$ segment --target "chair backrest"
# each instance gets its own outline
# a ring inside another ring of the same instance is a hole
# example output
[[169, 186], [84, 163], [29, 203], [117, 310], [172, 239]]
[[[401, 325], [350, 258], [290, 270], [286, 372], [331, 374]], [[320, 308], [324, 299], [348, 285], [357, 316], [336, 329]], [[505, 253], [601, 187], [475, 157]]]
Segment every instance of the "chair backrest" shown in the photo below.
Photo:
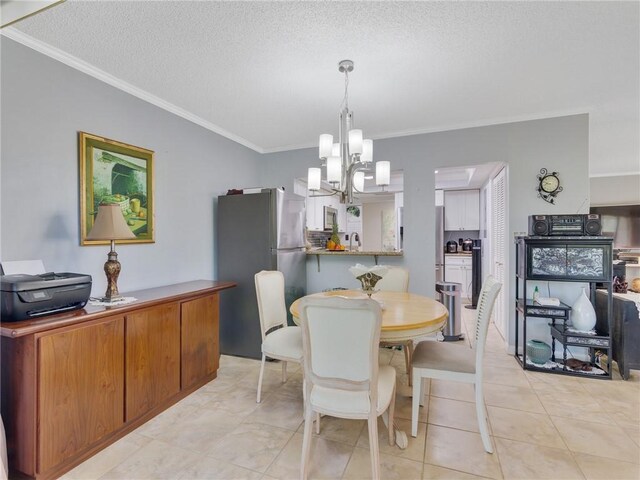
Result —
[[479, 297], [477, 305], [477, 313], [475, 335], [476, 365], [476, 372], [482, 372], [481, 363], [484, 352], [488, 328], [496, 299], [501, 288], [502, 284], [496, 281], [493, 276], [489, 275], [484, 282]]
[[301, 300], [299, 312], [303, 338], [303, 352], [305, 380], [309, 383], [309, 389], [314, 385], [343, 390], [370, 390], [371, 405], [377, 405], [377, 388], [371, 389], [372, 384], [377, 387], [379, 342], [382, 317], [380, 305], [376, 301], [368, 299], [349, 299], [337, 297], [321, 298], [308, 297]]
[[264, 270], [254, 274], [255, 284], [261, 331], [263, 341], [268, 331], [275, 327], [282, 326], [286, 326], [287, 318], [285, 298], [284, 275], [278, 271], [266, 271]]
[[382, 291], [407, 292], [409, 283], [409, 270], [401, 267], [393, 267], [389, 266], [387, 272], [377, 283], [375, 288], [376, 288]]

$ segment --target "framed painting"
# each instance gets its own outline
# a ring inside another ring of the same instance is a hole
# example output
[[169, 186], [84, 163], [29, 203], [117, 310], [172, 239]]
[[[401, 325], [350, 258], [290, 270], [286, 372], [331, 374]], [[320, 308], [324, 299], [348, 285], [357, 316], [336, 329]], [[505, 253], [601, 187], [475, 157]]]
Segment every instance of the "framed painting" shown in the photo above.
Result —
[[100, 203], [118, 204], [129, 227], [136, 237], [135, 239], [118, 241], [118, 243], [154, 243], [153, 167], [153, 151], [79, 131], [80, 211], [81, 245], [109, 244], [108, 241], [87, 240], [87, 236], [93, 225]]

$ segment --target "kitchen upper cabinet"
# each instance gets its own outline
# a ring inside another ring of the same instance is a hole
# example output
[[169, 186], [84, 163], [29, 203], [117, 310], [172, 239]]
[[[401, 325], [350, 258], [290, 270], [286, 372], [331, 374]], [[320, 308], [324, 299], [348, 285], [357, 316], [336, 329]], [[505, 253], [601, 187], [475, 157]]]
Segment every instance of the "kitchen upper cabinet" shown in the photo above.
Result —
[[307, 218], [307, 228], [311, 231], [324, 231], [324, 207], [326, 206], [331, 207], [336, 209], [338, 213], [337, 216], [338, 227], [340, 232], [345, 232], [347, 224], [346, 213], [346, 206], [340, 203], [340, 198], [336, 195], [329, 196], [324, 191], [318, 195], [326, 195], [328, 196], [307, 196], [307, 210], [306, 214]]
[[445, 230], [454, 231], [459, 231], [468, 230], [477, 231], [480, 229], [479, 214], [479, 190], [459, 190], [455, 191], [444, 191], [445, 220]]

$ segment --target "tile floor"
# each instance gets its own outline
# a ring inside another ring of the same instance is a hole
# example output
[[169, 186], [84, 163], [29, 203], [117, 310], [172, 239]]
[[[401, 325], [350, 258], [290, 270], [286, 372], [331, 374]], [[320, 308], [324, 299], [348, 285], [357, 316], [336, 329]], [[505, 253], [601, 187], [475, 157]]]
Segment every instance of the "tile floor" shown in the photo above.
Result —
[[[495, 454], [484, 453], [475, 417], [472, 386], [436, 380], [430, 382], [428, 408], [421, 408], [418, 438], [409, 437], [409, 447], [404, 450], [388, 445], [384, 428], [380, 427], [381, 478], [385, 480], [501, 478], [512, 479], [640, 479], [640, 372], [635, 371], [630, 381], [586, 379], [523, 371], [511, 356], [504, 353], [500, 336], [492, 325], [487, 342], [485, 395]], [[288, 383], [281, 384], [280, 364], [268, 364], [263, 387], [263, 402], [255, 403], [259, 361], [223, 356], [218, 378], [65, 475], [65, 479], [298, 479], [302, 439], [302, 376], [298, 365], [290, 365]], [[314, 436], [310, 477], [317, 479], [367, 479], [370, 475], [367, 427], [364, 421], [350, 421], [323, 417], [320, 436]], [[382, 349], [379, 362], [396, 366], [400, 383], [396, 406], [396, 418], [401, 428], [410, 433], [411, 402], [402, 352]], [[474, 311], [463, 309], [464, 328], [473, 332]], [[455, 344], [459, 348], [469, 348], [466, 341]]]

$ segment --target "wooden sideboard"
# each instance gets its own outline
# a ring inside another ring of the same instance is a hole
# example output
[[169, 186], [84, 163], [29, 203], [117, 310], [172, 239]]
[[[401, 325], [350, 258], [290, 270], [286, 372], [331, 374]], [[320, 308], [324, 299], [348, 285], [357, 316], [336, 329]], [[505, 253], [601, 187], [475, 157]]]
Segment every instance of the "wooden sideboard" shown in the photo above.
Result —
[[1, 410], [6, 429], [10, 472], [38, 478], [56, 478], [131, 431], [216, 377], [219, 364], [219, 291], [234, 287], [234, 283], [202, 280], [126, 293], [136, 298], [136, 302], [116, 307], [99, 307], [87, 306], [83, 309], [33, 320], [0, 324], [2, 365]]

